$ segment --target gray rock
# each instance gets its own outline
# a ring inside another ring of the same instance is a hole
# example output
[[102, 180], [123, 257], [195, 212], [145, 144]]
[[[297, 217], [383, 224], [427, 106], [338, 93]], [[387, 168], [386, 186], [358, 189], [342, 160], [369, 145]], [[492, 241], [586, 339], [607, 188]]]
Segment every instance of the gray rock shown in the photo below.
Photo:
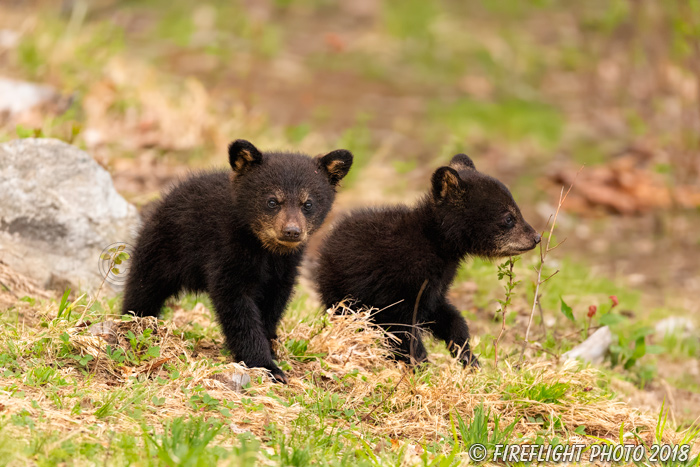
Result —
[[249, 375], [245, 373], [239, 372], [228, 372], [226, 373], [221, 373], [213, 375], [212, 379], [222, 382], [226, 387], [228, 389], [232, 391], [241, 393], [244, 392], [244, 386], [245, 386], [251, 383], [251, 379]]
[[[139, 220], [137, 210], [116, 192], [109, 174], [84, 151], [60, 141], [52, 139], [22, 139], [0, 144], [0, 260], [16, 270], [39, 281], [45, 287], [62, 288], [66, 285], [84, 290], [94, 290], [103, 280], [99, 267], [101, 252], [110, 245], [119, 242], [131, 243]], [[107, 280], [108, 285], [119, 281]]]
[[56, 101], [60, 98], [59, 93], [53, 88], [49, 86], [14, 80], [4, 78], [0, 78], [0, 114], [6, 113], [13, 117], [40, 105]]
[[599, 364], [603, 362], [606, 354], [613, 340], [612, 334], [608, 326], [603, 326], [590, 336], [583, 342], [566, 353], [562, 356], [564, 360], [578, 359], [595, 364]]

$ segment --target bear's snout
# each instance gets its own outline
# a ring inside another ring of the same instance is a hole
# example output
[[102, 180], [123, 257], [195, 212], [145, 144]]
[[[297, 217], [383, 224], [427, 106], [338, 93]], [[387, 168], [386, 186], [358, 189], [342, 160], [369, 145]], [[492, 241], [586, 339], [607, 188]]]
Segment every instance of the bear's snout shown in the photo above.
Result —
[[301, 229], [298, 224], [290, 223], [285, 226], [282, 231], [283, 237], [285, 241], [299, 241], [301, 234]]
[[274, 223], [274, 240], [285, 247], [296, 247], [307, 240], [309, 226], [304, 216], [298, 208], [289, 206], [282, 209], [275, 218]]

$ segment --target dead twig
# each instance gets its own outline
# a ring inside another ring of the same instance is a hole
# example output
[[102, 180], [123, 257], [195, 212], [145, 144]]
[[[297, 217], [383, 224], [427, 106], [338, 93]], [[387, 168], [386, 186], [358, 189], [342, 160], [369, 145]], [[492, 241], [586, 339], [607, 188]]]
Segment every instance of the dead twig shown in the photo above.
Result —
[[426, 279], [421, 286], [417, 295], [416, 301], [414, 305], [412, 320], [412, 327], [410, 333], [410, 339], [409, 356], [412, 364], [416, 364], [415, 353], [415, 349], [417, 337], [414, 335], [419, 332], [416, 328], [416, 325], [418, 309], [421, 297], [428, 283], [428, 279]]
[[373, 413], [388, 400], [389, 397], [396, 391], [398, 387], [405, 378], [408, 371], [404, 371], [401, 377], [397, 383], [387, 395], [377, 404], [373, 407], [371, 411], [364, 416], [361, 420], [361, 422], [366, 422]]
[[564, 243], [565, 239], [553, 246], [551, 244], [556, 223], [559, 213], [565, 201], [572, 189], [578, 176], [583, 169], [583, 165], [577, 173], [568, 189], [564, 193], [564, 187], [562, 187], [557, 208], [553, 216], [548, 220], [547, 225], [551, 225], [546, 240], [544, 238], [545, 231], [542, 232], [542, 240], [540, 243], [540, 262], [537, 271], [537, 278], [532, 306], [524, 339], [524, 344], [522, 348], [520, 362], [524, 360], [525, 351], [529, 342], [530, 332], [534, 315], [539, 303], [540, 295], [540, 287], [547, 281], [560, 271], [558, 270], [544, 279], [542, 279], [542, 274], [547, 254]]

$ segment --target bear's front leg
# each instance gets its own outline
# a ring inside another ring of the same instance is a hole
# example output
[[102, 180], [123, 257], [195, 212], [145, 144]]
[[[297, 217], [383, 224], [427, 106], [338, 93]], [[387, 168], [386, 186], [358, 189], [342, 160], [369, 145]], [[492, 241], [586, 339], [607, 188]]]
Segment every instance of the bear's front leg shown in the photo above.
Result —
[[480, 365], [477, 358], [472, 353], [469, 343], [470, 336], [467, 322], [457, 309], [450, 303], [443, 299], [438, 305], [434, 313], [433, 321], [428, 325], [434, 336], [445, 342], [452, 355], [460, 360], [464, 366], [468, 365], [478, 368]]
[[229, 349], [236, 359], [245, 363], [249, 367], [260, 367], [268, 369], [272, 374], [274, 380], [287, 384], [286, 377], [282, 370], [276, 366], [272, 359], [270, 345], [263, 321], [261, 311], [252, 299], [246, 295], [234, 293], [237, 291], [214, 289], [210, 294]]
[[[276, 283], [270, 285], [267, 289], [260, 306], [264, 326], [266, 334], [272, 349], [272, 341], [277, 338], [277, 328], [287, 305], [292, 294], [295, 275], [290, 273], [288, 276], [280, 278]], [[277, 359], [273, 351], [271, 351], [272, 358]]]

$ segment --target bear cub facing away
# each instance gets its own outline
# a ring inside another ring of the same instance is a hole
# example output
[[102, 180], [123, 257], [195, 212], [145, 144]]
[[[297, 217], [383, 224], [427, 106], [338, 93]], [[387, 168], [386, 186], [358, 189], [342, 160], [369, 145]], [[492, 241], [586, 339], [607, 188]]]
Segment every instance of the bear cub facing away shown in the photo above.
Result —
[[436, 170], [432, 176], [430, 192], [413, 208], [401, 206], [362, 210], [351, 214], [334, 226], [321, 248], [316, 278], [324, 305], [330, 307], [347, 298], [358, 304], [378, 309], [371, 319], [401, 340], [396, 350], [397, 358], [416, 363], [427, 361], [427, 355], [417, 327], [426, 328], [446, 343], [451, 353], [466, 365], [478, 366], [478, 361], [470, 350], [468, 325], [458, 310], [448, 301], [446, 294], [461, 261], [468, 256], [495, 258], [517, 255], [534, 248], [540, 241], [540, 236], [524, 219], [509, 190], [499, 180], [478, 172], [469, 157], [461, 153], [454, 157], [449, 165]]
[[193, 176], [176, 187], [163, 199], [142, 228], [133, 253], [124, 298], [123, 313], [132, 312], [139, 316], [157, 316], [166, 299], [182, 291], [209, 292], [228, 347], [236, 358], [251, 367], [267, 368], [278, 382], [287, 382], [284, 373], [274, 363], [271, 342], [276, 336], [276, 329], [291, 294], [304, 248], [310, 235], [322, 224], [334, 201], [336, 187], [351, 167], [353, 155], [345, 150], [337, 150], [315, 158], [300, 154], [283, 152], [261, 152], [248, 141], [238, 140], [229, 145], [229, 161], [233, 171], [214, 171]]

